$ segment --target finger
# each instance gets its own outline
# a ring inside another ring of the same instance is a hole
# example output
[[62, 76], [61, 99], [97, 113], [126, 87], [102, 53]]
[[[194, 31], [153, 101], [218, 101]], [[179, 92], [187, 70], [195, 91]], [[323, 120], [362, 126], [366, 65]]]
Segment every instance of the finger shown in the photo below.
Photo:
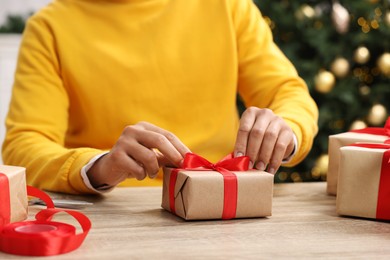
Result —
[[280, 125], [274, 121], [272, 121], [267, 128], [265, 132], [263, 141], [261, 145], [260, 152], [258, 155], [258, 162], [257, 162], [255, 167], [260, 170], [264, 170], [266, 166], [269, 162], [273, 153], [276, 142], [278, 138], [280, 129]]
[[286, 149], [285, 153], [283, 157], [283, 161], [284, 160], [291, 156], [294, 150], [295, 145], [293, 137]]
[[[270, 120], [266, 117], [262, 117], [264, 118], [257, 118], [257, 119], [250, 132], [247, 147], [246, 155], [249, 156], [251, 161], [251, 165], [257, 161], [261, 146], [264, 139], [265, 132], [268, 127], [270, 123]], [[260, 170], [264, 170], [265, 169], [265, 165], [261, 165], [260, 164], [261, 168]]]
[[246, 155], [248, 140], [250, 132], [255, 122], [256, 118], [256, 113], [254, 109], [247, 108], [244, 112], [241, 117], [235, 145], [234, 150], [234, 156], [239, 156]]
[[[272, 174], [275, 174], [282, 162], [283, 158], [285, 158], [285, 155], [288, 147], [291, 146], [292, 141], [292, 137], [290, 132], [288, 131], [282, 131], [279, 136], [276, 142], [274, 149], [273, 154], [268, 167], [268, 172]], [[291, 153], [292, 149], [290, 152]]]
[[146, 178], [147, 174], [143, 165], [138, 162], [130, 157], [129, 157], [130, 159], [128, 160], [129, 168], [130, 169], [128, 174], [127, 178], [135, 178], [138, 180], [142, 180]]
[[159, 168], [157, 157], [155, 153], [150, 149], [136, 142], [134, 142], [134, 143], [128, 146], [128, 155], [131, 157], [142, 166], [146, 174], [147, 175], [152, 178], [156, 176], [158, 174]]
[[159, 150], [171, 163], [176, 166], [180, 166], [182, 162], [184, 157], [175, 147], [165, 136], [158, 133], [152, 131], [148, 131], [148, 134], [143, 134], [137, 137], [137, 140], [140, 144], [149, 148], [155, 148]]
[[191, 152], [189, 148], [181, 142], [179, 138], [177, 136], [170, 132], [166, 130], [156, 126], [150, 123], [146, 122], [141, 122], [140, 124], [145, 128], [143, 129], [148, 130], [153, 132], [158, 133], [166, 137], [167, 139], [184, 158], [185, 154]]
[[122, 181], [127, 178], [135, 178], [141, 180], [145, 178], [146, 174], [143, 167], [127, 154], [125, 150], [116, 148], [109, 153], [110, 160], [112, 163], [115, 174], [111, 174], [110, 177], [111, 178], [110, 183], [118, 183]]
[[176, 166], [172, 164], [172, 162], [168, 159], [160, 152], [156, 150], [155, 151], [157, 157], [158, 163], [160, 167], [176, 167]]

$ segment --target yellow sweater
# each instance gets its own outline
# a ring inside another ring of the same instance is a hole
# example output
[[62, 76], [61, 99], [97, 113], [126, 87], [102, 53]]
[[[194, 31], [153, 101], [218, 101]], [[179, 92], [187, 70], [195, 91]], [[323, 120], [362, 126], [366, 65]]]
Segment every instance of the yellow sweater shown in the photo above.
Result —
[[[212, 161], [217, 161], [233, 150], [239, 121], [236, 105], [236, 92], [242, 96], [247, 106], [268, 107], [286, 120], [296, 134], [298, 141], [298, 151], [290, 165], [299, 163], [310, 150], [317, 127], [318, 110], [305, 85], [291, 64], [272, 41], [272, 36], [268, 26], [251, 0], [189, 0], [183, 1], [161, 0], [56, 0], [29, 19], [24, 33], [19, 56], [10, 110], [6, 121], [7, 133], [3, 148], [3, 160], [7, 164], [27, 167], [27, 183], [43, 189], [71, 193], [88, 193], [92, 191], [87, 188], [80, 175], [80, 170], [92, 157], [111, 148], [126, 125], [147, 121], [173, 132], [193, 151]], [[127, 180], [122, 185], [161, 185], [161, 178], [154, 180], [147, 179], [143, 181]]]

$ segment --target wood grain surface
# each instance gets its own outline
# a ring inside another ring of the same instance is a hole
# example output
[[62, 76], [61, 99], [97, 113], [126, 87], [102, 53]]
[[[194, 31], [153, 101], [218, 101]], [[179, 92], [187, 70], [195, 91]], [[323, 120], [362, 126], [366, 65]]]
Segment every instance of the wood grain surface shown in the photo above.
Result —
[[[272, 217], [251, 219], [200, 221], [185, 221], [161, 209], [161, 188], [118, 188], [102, 197], [83, 197], [65, 196], [71, 198], [87, 200], [95, 204], [80, 210], [92, 220], [92, 229], [80, 248], [67, 254], [51, 257], [31, 258], [27, 259], [183, 259], [350, 259], [390, 259], [390, 223], [364, 219], [341, 217], [336, 214], [335, 197], [326, 195], [326, 182], [309, 183], [276, 184], [274, 189], [273, 212]], [[54, 219], [75, 224], [69, 216], [61, 215]], [[22, 257], [0, 253], [0, 259], [22, 259]], [[30, 218], [43, 206], [31, 206], [29, 214]], [[62, 197], [58, 193], [53, 196]]]

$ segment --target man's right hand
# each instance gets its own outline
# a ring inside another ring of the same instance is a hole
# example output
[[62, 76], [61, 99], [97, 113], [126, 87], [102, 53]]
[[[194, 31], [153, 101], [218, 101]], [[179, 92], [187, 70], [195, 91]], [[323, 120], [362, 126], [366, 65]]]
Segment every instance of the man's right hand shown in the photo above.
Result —
[[95, 162], [93, 166], [88, 170], [87, 175], [93, 187], [98, 188], [103, 186], [107, 186], [111, 187], [115, 186], [127, 178], [135, 178], [138, 180], [142, 180], [148, 176], [152, 179], [156, 177], [161, 166], [173, 166], [180, 167], [186, 153], [190, 151], [174, 134], [147, 122], [140, 122], [134, 125], [124, 127], [125, 128], [110, 152], [103, 156]]

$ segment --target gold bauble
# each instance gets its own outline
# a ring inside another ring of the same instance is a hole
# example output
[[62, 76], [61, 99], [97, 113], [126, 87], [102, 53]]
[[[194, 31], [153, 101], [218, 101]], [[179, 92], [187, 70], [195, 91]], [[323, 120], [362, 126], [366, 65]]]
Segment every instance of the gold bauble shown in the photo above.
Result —
[[390, 53], [386, 52], [379, 57], [377, 61], [377, 65], [382, 74], [388, 77], [390, 77]]
[[390, 26], [390, 11], [388, 11], [387, 13], [386, 11], [385, 18], [384, 19], [387, 26]]
[[370, 110], [367, 117], [367, 122], [375, 126], [382, 126], [387, 118], [387, 111], [385, 107], [383, 105], [379, 104], [375, 104]]
[[329, 158], [328, 154], [321, 154], [315, 161], [315, 166], [319, 171], [321, 174], [322, 175], [327, 173], [328, 169]]
[[370, 87], [366, 86], [368, 85], [364, 85], [360, 87], [359, 90], [360, 95], [364, 96], [365, 97], [370, 95], [371, 91]]
[[304, 4], [295, 12], [295, 16], [298, 20], [311, 19], [315, 17], [316, 13], [313, 7], [309, 6], [311, 5]]
[[350, 65], [347, 59], [340, 57], [334, 60], [331, 65], [331, 70], [335, 75], [336, 77], [341, 78], [345, 77], [349, 73], [350, 67]]
[[318, 92], [322, 93], [326, 93], [330, 92], [333, 88], [335, 84], [335, 77], [331, 72], [327, 71], [323, 70], [325, 71], [320, 71], [315, 77], [314, 82], [315, 80], [315, 88]]
[[364, 121], [360, 120], [357, 120], [353, 122], [350, 127], [350, 130], [362, 129], [367, 127], [367, 125]]
[[362, 46], [358, 48], [357, 48], [354, 54], [354, 59], [357, 63], [362, 64], [364, 64], [369, 61], [370, 57], [370, 53], [368, 49], [366, 47]]

